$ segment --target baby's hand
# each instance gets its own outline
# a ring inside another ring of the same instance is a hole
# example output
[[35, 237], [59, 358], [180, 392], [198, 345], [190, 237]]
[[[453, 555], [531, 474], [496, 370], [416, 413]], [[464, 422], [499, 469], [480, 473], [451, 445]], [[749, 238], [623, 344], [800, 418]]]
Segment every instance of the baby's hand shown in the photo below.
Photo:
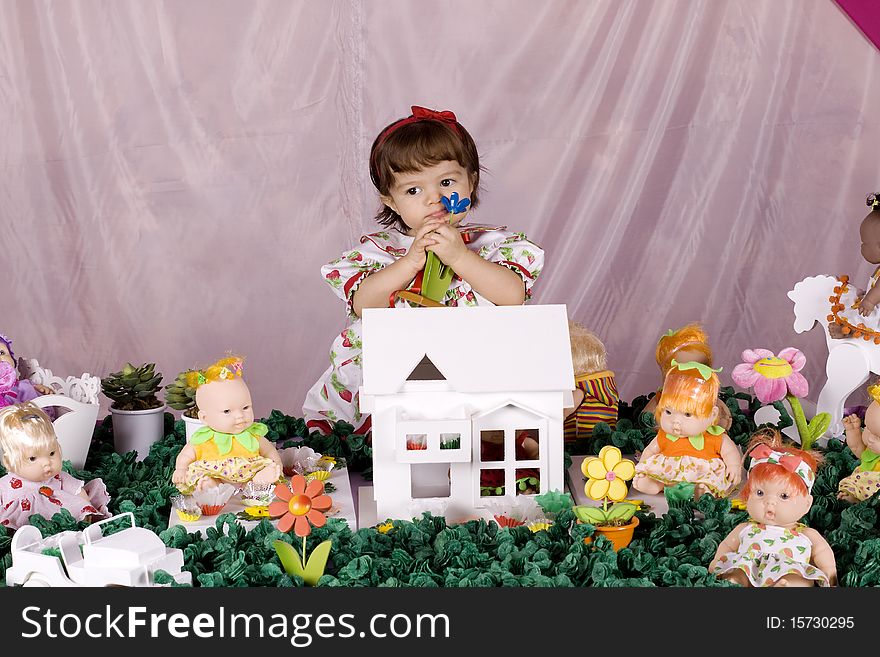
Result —
[[55, 391], [51, 388], [47, 386], [40, 384], [34, 384], [34, 389], [42, 395], [46, 395], [55, 394]]
[[860, 301], [858, 306], [858, 310], [859, 314], [863, 316], [867, 316], [873, 311], [876, 306], [876, 304], [868, 299], [866, 294]]
[[429, 220], [420, 228], [416, 232], [413, 243], [407, 253], [401, 260], [408, 262], [412, 267], [415, 272], [421, 271], [425, 267], [427, 255], [427, 248], [436, 244], [436, 236], [433, 231], [443, 224], [443, 220]]
[[843, 423], [846, 430], [857, 430], [861, 428], [861, 420], [858, 415], [852, 414], [843, 418]]
[[185, 482], [186, 474], [186, 470], [181, 469], [177, 469], [173, 472], [172, 479], [172, 483], [177, 484], [181, 484]]
[[444, 264], [454, 268], [456, 261], [468, 251], [462, 239], [461, 234], [458, 229], [444, 222], [435, 228], [433, 233], [431, 234], [434, 238], [434, 244], [429, 246], [429, 250], [435, 253]]

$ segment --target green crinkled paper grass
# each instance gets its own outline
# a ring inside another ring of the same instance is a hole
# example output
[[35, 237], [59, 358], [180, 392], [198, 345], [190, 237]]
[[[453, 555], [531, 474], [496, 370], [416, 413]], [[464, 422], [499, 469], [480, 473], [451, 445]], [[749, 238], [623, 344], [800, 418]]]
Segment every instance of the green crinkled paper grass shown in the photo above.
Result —
[[[708, 496], [675, 507], [662, 517], [638, 512], [640, 522], [631, 545], [616, 553], [603, 536], [588, 547], [581, 539], [592, 534], [593, 526], [576, 524], [573, 513], [555, 496], [545, 498], [557, 515], [550, 529], [533, 533], [526, 527], [500, 528], [493, 522], [473, 521], [448, 527], [444, 518], [426, 514], [412, 521], [394, 520], [386, 534], [369, 527], [352, 532], [344, 520], [329, 518], [325, 527], [313, 529], [307, 540], [308, 551], [327, 539], [334, 543], [320, 586], [352, 587], [377, 586], [433, 587], [544, 586], [731, 586], [706, 572], [719, 543], [747, 513], [731, 511], [730, 500], [715, 500]], [[166, 545], [184, 550], [185, 568], [193, 574], [194, 587], [303, 586], [302, 579], [285, 574], [272, 544], [280, 539], [301, 550], [300, 539], [277, 531], [267, 519], [247, 533], [231, 514], [220, 515], [206, 537], [188, 533], [181, 525], [168, 530], [173, 462], [184, 441], [183, 422], [166, 413], [165, 436], [142, 462], [134, 461], [134, 453], [122, 456], [113, 452], [110, 416], [96, 429], [85, 471], [67, 470], [83, 480], [101, 476], [112, 496], [110, 508], [113, 513], [132, 511], [138, 524], [157, 532]], [[814, 503], [806, 521], [826, 537], [835, 553], [841, 586], [880, 586], [880, 535], [877, 518], [880, 495], [853, 506], [836, 500], [838, 481], [850, 473], [858, 461], [844, 444], [832, 440], [814, 486]], [[331, 435], [308, 434], [304, 421], [275, 410], [264, 421], [278, 446], [307, 445], [322, 453], [345, 458], [349, 468], [370, 475], [371, 450], [364, 436], [354, 434], [351, 425], [339, 422]], [[652, 418], [641, 413], [648, 399], [640, 396], [630, 404], [622, 403], [617, 429], [598, 425], [592, 439], [576, 447], [575, 453], [597, 454], [604, 444], [616, 444], [625, 454], [642, 450], [654, 435]], [[732, 412], [731, 438], [742, 447], [755, 427], [750, 418], [761, 403], [748, 395], [723, 387], [721, 396]], [[67, 529], [83, 529], [65, 510], [48, 520], [34, 515], [32, 522], [45, 536]], [[0, 537], [0, 569], [2, 575], [11, 564], [10, 535]], [[780, 403], [780, 429], [792, 421]], [[739, 410], [741, 400], [748, 410]]]

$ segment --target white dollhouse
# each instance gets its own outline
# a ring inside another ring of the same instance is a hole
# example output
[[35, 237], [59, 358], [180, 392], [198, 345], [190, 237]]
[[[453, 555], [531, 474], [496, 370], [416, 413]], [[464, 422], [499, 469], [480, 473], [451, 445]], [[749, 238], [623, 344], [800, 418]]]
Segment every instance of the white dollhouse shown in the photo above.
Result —
[[535, 305], [514, 307], [368, 309], [363, 312], [363, 384], [359, 391], [361, 409], [372, 414], [373, 490], [376, 518], [412, 518], [424, 510], [440, 511], [451, 523], [486, 515], [487, 500], [564, 489], [563, 448], [563, 408], [571, 406], [574, 378], [565, 305]]

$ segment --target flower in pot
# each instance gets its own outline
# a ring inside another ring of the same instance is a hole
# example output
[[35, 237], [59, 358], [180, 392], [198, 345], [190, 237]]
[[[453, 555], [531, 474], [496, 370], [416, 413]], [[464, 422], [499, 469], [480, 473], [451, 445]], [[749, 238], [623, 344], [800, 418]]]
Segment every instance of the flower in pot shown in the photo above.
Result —
[[[632, 461], [623, 458], [619, 449], [615, 446], [607, 445], [600, 450], [598, 457], [587, 457], [582, 463], [582, 472], [588, 478], [584, 489], [586, 495], [594, 500], [602, 501], [602, 507], [584, 506], [576, 506], [572, 509], [579, 522], [593, 524], [598, 532], [606, 536], [617, 550], [629, 544], [639, 520], [634, 514], [638, 508], [636, 504], [624, 502], [628, 491], [626, 482], [632, 479], [635, 473], [635, 467]], [[615, 502], [609, 507], [609, 501]]]
[[188, 369], [178, 374], [175, 381], [165, 386], [165, 401], [172, 409], [180, 411], [185, 424], [185, 434], [187, 443], [194, 432], [204, 424], [198, 417], [199, 410], [196, 401], [196, 388], [192, 383], [191, 377], [199, 375], [197, 370]]
[[137, 452], [137, 460], [143, 460], [149, 452], [150, 446], [162, 439], [164, 430], [164, 413], [165, 405], [156, 397], [163, 375], [155, 373], [155, 363], [146, 363], [137, 367], [127, 362], [122, 369], [101, 379], [102, 393], [111, 401], [110, 410], [112, 417], [115, 448], [118, 453]]

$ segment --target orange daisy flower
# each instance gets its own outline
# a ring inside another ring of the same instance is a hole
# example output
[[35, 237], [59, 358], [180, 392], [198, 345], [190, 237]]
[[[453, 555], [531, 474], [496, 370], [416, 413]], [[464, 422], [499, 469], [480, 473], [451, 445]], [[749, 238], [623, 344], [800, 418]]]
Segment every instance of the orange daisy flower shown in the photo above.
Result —
[[311, 533], [311, 526], [320, 527], [326, 523], [326, 515], [321, 512], [329, 510], [332, 504], [331, 498], [324, 494], [324, 482], [319, 480], [313, 480], [307, 484], [305, 477], [297, 474], [292, 477], [289, 488], [283, 484], [277, 484], [273, 494], [282, 501], [273, 501], [268, 508], [269, 515], [274, 518], [281, 517], [278, 527], [281, 532], [288, 532], [292, 527], [296, 536], [305, 537]]

